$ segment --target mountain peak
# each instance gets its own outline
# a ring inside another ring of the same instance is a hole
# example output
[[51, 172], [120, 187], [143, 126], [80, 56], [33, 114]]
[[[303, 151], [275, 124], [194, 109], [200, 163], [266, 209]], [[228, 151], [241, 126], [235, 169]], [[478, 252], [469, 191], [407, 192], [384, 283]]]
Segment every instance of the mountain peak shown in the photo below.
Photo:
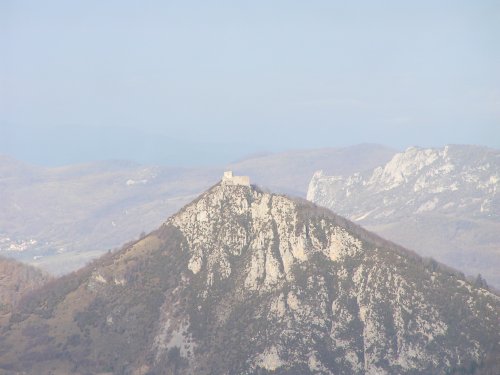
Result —
[[[54, 363], [62, 363], [73, 373], [94, 372], [176, 374], [265, 374], [270, 372], [285, 374], [387, 374], [444, 373], [451, 368], [479, 366], [497, 350], [499, 302], [496, 296], [467, 282], [462, 276], [434, 262], [425, 260], [360, 228], [355, 224], [309, 202], [265, 192], [254, 186], [220, 182], [166, 221], [157, 231], [88, 267], [43, 293], [34, 301], [27, 301], [11, 322], [0, 342], [0, 363], [10, 370], [29, 369], [41, 374]], [[44, 339], [31, 339], [32, 332], [42, 332]]]
[[187, 206], [184, 210], [167, 221], [167, 225], [172, 224], [182, 232], [189, 244], [191, 255], [188, 265], [189, 270], [196, 274], [203, 270], [206, 274], [207, 287], [217, 281], [227, 279], [232, 273], [231, 259], [250, 252], [249, 249], [254, 249], [251, 260], [246, 269], [245, 287], [256, 290], [259, 286], [268, 287], [275, 286], [290, 277], [290, 269], [296, 263], [307, 259], [305, 247], [305, 232], [298, 232], [298, 213], [297, 204], [287, 197], [264, 192], [257, 188], [241, 184], [236, 185], [228, 184], [223, 181], [191, 205]]

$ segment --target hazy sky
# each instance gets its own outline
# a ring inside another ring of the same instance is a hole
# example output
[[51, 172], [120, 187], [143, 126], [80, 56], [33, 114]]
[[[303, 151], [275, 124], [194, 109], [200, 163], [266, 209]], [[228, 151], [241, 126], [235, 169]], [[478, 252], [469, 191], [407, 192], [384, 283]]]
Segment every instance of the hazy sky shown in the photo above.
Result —
[[57, 164], [94, 159], [125, 158], [174, 164], [221, 162], [251, 152], [350, 145], [363, 142], [380, 143], [398, 148], [459, 143], [481, 144], [500, 148], [500, 1], [209, 1], [129, 1], [119, 0], [45, 1], [2, 0], [0, 4], [0, 151], [33, 162]]

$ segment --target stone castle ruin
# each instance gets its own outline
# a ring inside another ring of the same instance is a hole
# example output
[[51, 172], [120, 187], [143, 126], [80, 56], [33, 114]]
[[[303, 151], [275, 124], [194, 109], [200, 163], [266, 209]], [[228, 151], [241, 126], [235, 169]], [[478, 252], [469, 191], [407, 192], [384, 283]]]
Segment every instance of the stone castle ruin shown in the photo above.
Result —
[[223, 184], [230, 185], [235, 185], [250, 186], [250, 181], [249, 176], [234, 176], [232, 171], [225, 171], [223, 175], [222, 182]]

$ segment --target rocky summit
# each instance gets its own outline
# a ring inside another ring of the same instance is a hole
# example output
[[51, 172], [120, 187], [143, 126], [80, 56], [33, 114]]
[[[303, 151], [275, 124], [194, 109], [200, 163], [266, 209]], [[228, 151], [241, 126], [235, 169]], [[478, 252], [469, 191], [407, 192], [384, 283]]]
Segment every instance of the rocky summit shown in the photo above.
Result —
[[479, 285], [468, 282], [463, 275], [430, 259], [424, 259], [373, 234], [323, 208], [305, 201], [265, 192], [256, 187], [233, 180], [220, 182], [165, 222], [160, 228], [140, 240], [102, 258], [77, 272], [59, 279], [21, 301], [7, 323], [0, 328], [0, 368], [3, 373], [54, 374], [428, 374], [498, 374], [500, 298]]

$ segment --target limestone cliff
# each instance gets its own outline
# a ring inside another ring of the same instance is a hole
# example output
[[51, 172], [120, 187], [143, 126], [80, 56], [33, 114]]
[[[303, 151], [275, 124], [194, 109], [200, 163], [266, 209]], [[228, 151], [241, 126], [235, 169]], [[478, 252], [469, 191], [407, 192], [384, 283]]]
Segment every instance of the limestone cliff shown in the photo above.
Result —
[[387, 163], [371, 170], [346, 176], [330, 176], [319, 171], [315, 173], [309, 185], [308, 200], [331, 209], [388, 239], [414, 250], [424, 256], [431, 256], [440, 261], [455, 267], [472, 276], [480, 274], [492, 285], [500, 288], [500, 194], [500, 154], [498, 150], [475, 146], [452, 145], [437, 149], [413, 147], [396, 155]]
[[427, 261], [362, 229], [351, 222], [308, 202], [268, 193], [251, 186], [218, 184], [169, 219], [156, 231], [119, 252], [111, 254], [76, 274], [70, 276], [22, 306], [3, 330], [0, 346], [0, 368], [13, 372], [23, 370], [42, 374], [61, 369], [72, 373], [161, 374], [427, 374], [471, 373], [497, 369], [499, 298], [486, 290], [468, 283], [462, 275], [433, 261]]

